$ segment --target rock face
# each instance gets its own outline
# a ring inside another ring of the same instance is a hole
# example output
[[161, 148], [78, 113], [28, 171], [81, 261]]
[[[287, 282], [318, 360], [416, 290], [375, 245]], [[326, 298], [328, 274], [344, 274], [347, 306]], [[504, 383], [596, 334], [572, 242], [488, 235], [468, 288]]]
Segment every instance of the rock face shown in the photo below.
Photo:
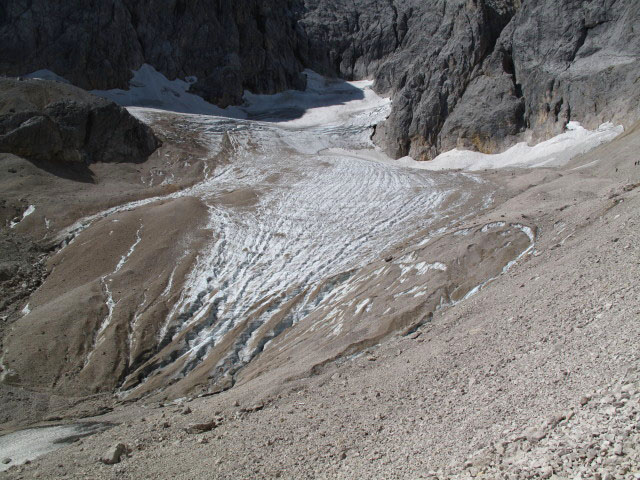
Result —
[[0, 79], [0, 152], [12, 153], [34, 161], [49, 161], [73, 163], [144, 161], [160, 144], [150, 129], [132, 116], [123, 108], [114, 103], [94, 96], [76, 87], [53, 82], [38, 80], [21, 81], [10, 79]]
[[[341, 41], [332, 40], [334, 35], [347, 29], [338, 27], [335, 32], [326, 32], [318, 26], [328, 22], [328, 18], [321, 19], [317, 9], [308, 28], [311, 37], [325, 36], [332, 47], [328, 57], [344, 76], [375, 76], [377, 90], [392, 94], [394, 107], [390, 118], [377, 132], [377, 139], [383, 143], [390, 154], [397, 157], [409, 154], [418, 159], [427, 159], [437, 155], [443, 146], [442, 132], [448, 119], [454, 117], [443, 140], [450, 141], [462, 128], [490, 130], [491, 136], [501, 138], [518, 133], [524, 124], [521, 113], [524, 109], [521, 101], [517, 99], [513, 80], [509, 73], [495, 67], [495, 79], [471, 85], [473, 80], [482, 78], [483, 64], [494, 52], [497, 40], [516, 12], [514, 1], [482, 0], [474, 2], [433, 0], [428, 2], [413, 1], [377, 2], [378, 8], [369, 10], [370, 15], [350, 17], [347, 13], [339, 23], [355, 24], [356, 45], [341, 51]], [[476, 108], [468, 109], [462, 100], [471, 86], [470, 96], [472, 101], [482, 104], [493, 118], [492, 125], [469, 124], [471, 113], [480, 116]], [[465, 138], [478, 132], [463, 132]], [[337, 4], [329, 10], [342, 10]], [[364, 1], [358, 11], [366, 10]], [[357, 45], [367, 45], [364, 49]]]
[[375, 135], [393, 156], [410, 155], [417, 159], [429, 159], [441, 152], [455, 147], [470, 148], [489, 153], [498, 151], [517, 140], [545, 138], [561, 131], [569, 120], [577, 120], [592, 128], [609, 120], [629, 125], [637, 118], [640, 95], [637, 80], [640, 69], [640, 37], [633, 30], [640, 20], [640, 14], [634, 1], [607, 1], [569, 2], [500, 0], [454, 1], [433, 0], [426, 2], [406, 0], [349, 3], [342, 0], [307, 0], [307, 15], [302, 21], [312, 44], [327, 44], [328, 50], [310, 59], [312, 66], [352, 78], [372, 76], [376, 79], [376, 88], [393, 96], [393, 113]]
[[188, 1], [180, 0], [141, 2], [130, 0], [92, 0], [88, 2], [71, 1], [58, 4], [37, 0], [26, 5], [21, 0], [9, 0], [0, 7], [0, 72], [10, 75], [20, 75], [47, 68], [85, 89], [127, 88], [132, 71], [147, 62], [170, 78], [196, 76], [201, 80], [193, 88], [208, 100], [221, 105], [240, 102], [243, 89], [267, 93], [288, 88], [304, 88], [304, 78], [300, 73], [303, 67], [294, 55], [300, 49], [291, 2], [286, 0], [229, 2], [205, 0]]
[[351, 79], [374, 77], [377, 91], [393, 95], [394, 109], [388, 121], [377, 130], [376, 139], [395, 157], [411, 154], [415, 159], [428, 159], [455, 146], [494, 153], [516, 141], [545, 138], [561, 131], [569, 120], [581, 121], [590, 128], [608, 120], [629, 124], [637, 119], [640, 94], [636, 84], [640, 67], [640, 37], [633, 30], [640, 17], [635, 0], [601, 0], [556, 2], [552, 0], [292, 0], [227, 2], [174, 0], [146, 2], [127, 0], [91, 1], [92, 5], [67, 2], [61, 6], [38, 0], [25, 5], [17, 0], [10, 0], [0, 7], [0, 72], [15, 76], [47, 67], [84, 88], [126, 88], [131, 72], [147, 62], [170, 78], [199, 77], [192, 91], [221, 106], [240, 102], [244, 88], [262, 94], [305, 86], [300, 71], [306, 67]]

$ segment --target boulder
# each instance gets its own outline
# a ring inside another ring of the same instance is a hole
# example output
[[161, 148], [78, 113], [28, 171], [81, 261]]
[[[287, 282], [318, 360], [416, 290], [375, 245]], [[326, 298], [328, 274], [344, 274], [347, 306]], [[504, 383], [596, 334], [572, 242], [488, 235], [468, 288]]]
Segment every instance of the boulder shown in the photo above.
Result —
[[107, 450], [100, 459], [101, 462], [108, 465], [113, 465], [121, 462], [122, 457], [130, 453], [131, 449], [127, 445], [123, 443], [118, 443]]
[[218, 422], [216, 420], [212, 420], [204, 423], [194, 423], [190, 424], [184, 429], [186, 433], [191, 434], [197, 434], [204, 433], [210, 431], [218, 426]]
[[94, 96], [74, 86], [43, 80], [22, 80], [5, 78], [0, 80], [0, 152], [11, 153], [35, 161], [49, 161], [67, 163], [124, 162], [142, 162], [159, 146], [159, 142], [149, 127], [140, 122], [125, 109], [110, 101]]

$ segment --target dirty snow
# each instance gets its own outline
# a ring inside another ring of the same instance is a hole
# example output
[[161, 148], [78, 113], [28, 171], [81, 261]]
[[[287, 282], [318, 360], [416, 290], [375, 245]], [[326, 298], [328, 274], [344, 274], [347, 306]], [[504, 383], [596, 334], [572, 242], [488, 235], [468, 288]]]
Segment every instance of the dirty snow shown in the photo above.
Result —
[[[229, 355], [244, 364], [252, 359], [279, 331], [265, 332], [270, 320], [284, 310], [282, 325], [295, 324], [322, 304], [328, 311], [356, 287], [349, 273], [379, 259], [382, 252], [442, 219], [459, 220], [461, 213], [491, 206], [492, 199], [481, 179], [468, 173], [437, 175], [424, 169], [442, 166], [443, 158], [427, 163], [392, 161], [373, 145], [370, 139], [373, 127], [390, 113], [390, 101], [373, 92], [370, 81], [350, 82], [327, 80], [307, 70], [308, 87], [305, 92], [289, 91], [273, 96], [245, 94], [245, 104], [231, 111], [210, 108], [187, 92], [190, 83], [180, 80], [169, 81], [146, 65], [135, 74], [131, 90], [106, 92], [119, 103], [192, 112], [175, 118], [210, 144], [212, 154], [219, 151], [222, 137], [231, 145], [231, 162], [209, 171], [201, 183], [163, 198], [196, 196], [208, 206], [210, 228], [217, 233], [187, 276], [179, 298], [164, 321], [158, 341], [165, 344], [188, 332], [178, 359], [185, 366], [176, 374], [184, 376], [207, 356], [234, 343]], [[573, 123], [567, 133], [532, 148], [521, 144], [498, 156], [482, 156], [473, 152], [451, 153], [446, 168], [465, 168], [471, 170], [492, 166], [554, 164], [617, 135], [620, 129], [607, 125], [592, 133]], [[120, 206], [80, 221], [66, 232], [75, 235], [94, 221], [124, 209], [133, 209], [164, 197], [158, 197]], [[448, 269], [441, 262], [415, 264], [416, 260], [401, 265], [400, 284], [411, 271], [423, 276]], [[256, 198], [257, 204], [248, 208], [219, 202], [221, 192], [245, 192]], [[144, 121], [152, 121], [159, 111], [132, 106], [129, 110]], [[372, 304], [360, 296], [344, 304], [360, 314]], [[409, 289], [407, 295], [421, 296], [423, 291]], [[321, 286], [325, 289], [315, 296], [308, 294]], [[444, 227], [429, 235], [438, 235], [448, 228]], [[417, 246], [424, 246], [430, 239], [425, 237]], [[338, 323], [334, 331], [341, 332], [342, 323]], [[417, 165], [418, 169], [396, 168]]]
[[32, 461], [41, 456], [59, 449], [79, 438], [87, 436], [104, 430], [109, 426], [95, 423], [84, 423], [86, 424], [64, 425], [28, 429], [0, 436], [0, 459], [11, 459], [10, 463], [0, 463], [0, 472], [7, 470], [13, 466], [22, 464], [28, 461]]

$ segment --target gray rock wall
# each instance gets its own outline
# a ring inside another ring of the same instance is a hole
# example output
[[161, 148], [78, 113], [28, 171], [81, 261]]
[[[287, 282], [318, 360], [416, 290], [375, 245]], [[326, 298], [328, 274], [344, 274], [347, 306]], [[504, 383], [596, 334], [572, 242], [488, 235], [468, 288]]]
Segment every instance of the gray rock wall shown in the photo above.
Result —
[[81, 1], [7, 0], [0, 3], [0, 73], [16, 76], [47, 68], [85, 89], [127, 88], [132, 71], [147, 62], [170, 78], [196, 76], [200, 79], [193, 89], [210, 101], [223, 106], [241, 101], [243, 88], [266, 94], [289, 88], [304, 88], [303, 66], [294, 54], [301, 48], [293, 8], [288, 0], [248, 0], [236, 1], [214, 0], [85, 0]]
[[133, 70], [146, 61], [170, 78], [196, 75], [200, 81], [191, 89], [221, 106], [240, 102], [243, 89], [264, 93], [305, 86], [300, 72], [305, 67], [350, 79], [375, 78], [377, 91], [393, 96], [393, 111], [388, 121], [377, 129], [375, 138], [394, 156], [410, 155], [423, 161], [455, 146], [495, 153], [520, 140], [538, 140], [559, 133], [570, 119], [580, 121], [592, 128], [607, 120], [628, 124], [639, 118], [640, 16], [637, 0], [344, 0], [247, 0], [232, 2], [217, 0], [98, 0], [55, 2], [42, 0], [6, 0], [0, 7], [0, 72], [14, 76], [47, 67], [84, 88], [125, 88]]
[[519, 140], [539, 140], [557, 134], [571, 120], [578, 120], [591, 129], [608, 120], [629, 125], [640, 117], [640, 31], [640, 9], [636, 0], [534, 0], [372, 0], [306, 0], [306, 15], [302, 22], [312, 44], [326, 45], [329, 50], [309, 59], [313, 66], [338, 73], [348, 78], [374, 77], [378, 91], [391, 94], [394, 101], [392, 114], [386, 123], [378, 128], [376, 138], [394, 156], [410, 155], [425, 160], [454, 147], [470, 148], [490, 153], [499, 151]]

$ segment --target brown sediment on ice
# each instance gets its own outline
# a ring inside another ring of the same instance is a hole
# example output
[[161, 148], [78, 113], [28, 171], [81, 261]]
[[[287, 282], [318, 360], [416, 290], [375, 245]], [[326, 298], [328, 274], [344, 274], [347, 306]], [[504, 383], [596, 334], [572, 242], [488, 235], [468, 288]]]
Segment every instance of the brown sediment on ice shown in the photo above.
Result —
[[[95, 461], [108, 448], [123, 441], [136, 449], [121, 465], [129, 476], [188, 476], [194, 478], [355, 478], [412, 478], [416, 477], [464, 479], [474, 475], [523, 477], [628, 476], [638, 469], [638, 433], [635, 427], [640, 413], [638, 302], [640, 170], [634, 163], [640, 139], [637, 130], [578, 158], [566, 168], [487, 172], [485, 177], [504, 187], [497, 206], [449, 232], [443, 232], [418, 249], [412, 239], [353, 276], [364, 279], [345, 299], [355, 298], [357, 288], [376, 293], [374, 301], [393, 293], [391, 279], [397, 280], [404, 256], [414, 253], [430, 263], [439, 261], [449, 269], [433, 271], [435, 279], [454, 281], [451, 259], [468, 254], [462, 265], [480, 265], [491, 257], [491, 275], [507, 260], [472, 253], [495, 251], [497, 237], [515, 241], [513, 255], [528, 245], [528, 236], [513, 225], [536, 227], [535, 249], [467, 300], [437, 310], [420, 325], [420, 305], [396, 302], [396, 319], [406, 312], [399, 334], [378, 342], [376, 326], [385, 327], [363, 315], [349, 315], [342, 328], [361, 349], [350, 350], [346, 338], [332, 351], [327, 325], [298, 336], [311, 324], [304, 319], [278, 337], [251, 363], [237, 374], [235, 387], [218, 395], [186, 398], [176, 403], [126, 403], [101, 418], [121, 424], [108, 431], [83, 441], [83, 447], [70, 446], [9, 473], [8, 477], [56, 478], [61, 474], [110, 478], [117, 473]], [[594, 451], [594, 463], [580, 457], [594, 441], [609, 442], [607, 448]], [[189, 425], [216, 422], [210, 433], [194, 435], [185, 432]], [[396, 274], [380, 275], [380, 286], [366, 275], [383, 266]], [[431, 285], [412, 277], [406, 287]], [[480, 276], [458, 291], [462, 297]], [[332, 357], [333, 351], [358, 355]], [[574, 170], [597, 160], [598, 164]]]
[[[8, 374], [4, 381], [19, 385], [53, 389], [61, 393], [86, 394], [112, 390], [156, 348], [162, 318], [166, 317], [180, 291], [183, 282], [203, 241], [211, 233], [201, 228], [206, 218], [205, 209], [198, 199], [187, 197], [166, 201], [113, 215], [97, 221], [49, 260], [50, 273], [44, 283], [29, 299], [30, 312], [15, 323], [5, 342], [4, 365], [16, 374]], [[38, 364], [37, 373], [31, 369]]]

